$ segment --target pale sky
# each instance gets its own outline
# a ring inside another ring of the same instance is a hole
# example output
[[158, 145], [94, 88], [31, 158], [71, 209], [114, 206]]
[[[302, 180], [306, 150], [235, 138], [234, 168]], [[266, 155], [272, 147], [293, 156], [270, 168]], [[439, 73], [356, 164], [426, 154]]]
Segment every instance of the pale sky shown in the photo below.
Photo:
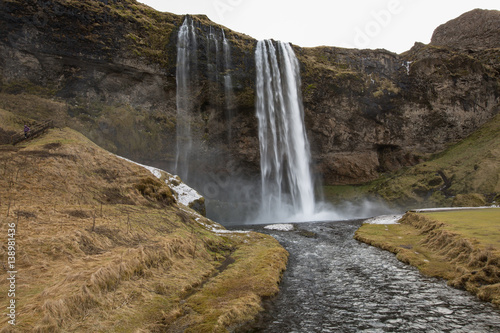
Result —
[[322, 45], [355, 48], [383, 48], [398, 53], [409, 50], [415, 42], [429, 43], [434, 29], [440, 25], [466, 12], [476, 8], [500, 10], [500, 1], [496, 0], [347, 0], [340, 1], [324, 0], [197, 0], [138, 0], [158, 10], [178, 14], [205, 14], [213, 21], [235, 31], [249, 35], [257, 39], [273, 39], [292, 43], [303, 47], [318, 46]]

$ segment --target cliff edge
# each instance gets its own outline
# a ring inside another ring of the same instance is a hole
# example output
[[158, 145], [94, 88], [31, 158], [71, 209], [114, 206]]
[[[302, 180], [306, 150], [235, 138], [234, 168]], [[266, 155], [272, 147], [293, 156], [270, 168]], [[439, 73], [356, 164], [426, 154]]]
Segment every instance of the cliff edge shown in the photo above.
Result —
[[475, 9], [443, 24], [434, 31], [431, 41], [431, 45], [438, 45], [462, 49], [477, 49], [500, 48], [500, 11], [496, 10], [491, 10]]

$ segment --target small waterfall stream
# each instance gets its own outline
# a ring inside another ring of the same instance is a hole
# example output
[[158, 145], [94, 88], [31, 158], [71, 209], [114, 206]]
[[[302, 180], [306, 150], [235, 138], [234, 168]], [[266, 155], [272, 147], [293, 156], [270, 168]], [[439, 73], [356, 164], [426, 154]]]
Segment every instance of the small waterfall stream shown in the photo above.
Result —
[[[220, 31], [211, 26], [206, 27], [197, 22], [192, 16], [187, 15], [178, 32], [176, 80], [177, 84], [176, 148], [174, 171], [184, 182], [195, 182], [201, 178], [195, 167], [205, 158], [201, 154], [206, 151], [204, 145], [206, 140], [203, 136], [209, 132], [207, 123], [209, 118], [215, 114], [224, 113], [226, 120], [228, 141], [231, 142], [231, 123], [235, 102], [231, 73], [232, 67], [230, 44], [226, 37], [223, 29]], [[199, 96], [205, 100], [200, 104]]]
[[189, 160], [191, 153], [192, 146], [191, 123], [191, 114], [193, 107], [191, 83], [192, 82], [194, 73], [191, 67], [196, 64], [197, 54], [197, 44], [195, 30], [191, 17], [186, 17], [178, 33], [177, 52], [177, 68], [176, 72], [177, 90], [177, 112], [176, 135], [176, 148], [175, 171], [185, 182], [188, 178], [189, 172]]
[[231, 142], [232, 138], [231, 124], [233, 116], [233, 112], [235, 99], [233, 89], [233, 85], [231, 73], [232, 67], [231, 56], [231, 52], [230, 45], [226, 37], [223, 29], [222, 28], [223, 46], [223, 61], [224, 81], [224, 85], [226, 108], [226, 119], [228, 131], [228, 142]]
[[[210, 25], [209, 32], [207, 36], [207, 46], [206, 50], [207, 66], [207, 76], [211, 82], [219, 82], [220, 70], [220, 62], [221, 64], [220, 55], [220, 41], [217, 35], [214, 31]], [[215, 89], [211, 93], [216, 94]]]
[[286, 43], [266, 40], [258, 42], [255, 55], [257, 76], [256, 85], [256, 109], [259, 126], [259, 137], [261, 161], [262, 204], [260, 220], [276, 221], [307, 220], [315, 214], [315, 208], [314, 185], [310, 168], [311, 160], [308, 140], [306, 135], [304, 123], [304, 113], [300, 88], [301, 84], [300, 74], [298, 61], [290, 45]]

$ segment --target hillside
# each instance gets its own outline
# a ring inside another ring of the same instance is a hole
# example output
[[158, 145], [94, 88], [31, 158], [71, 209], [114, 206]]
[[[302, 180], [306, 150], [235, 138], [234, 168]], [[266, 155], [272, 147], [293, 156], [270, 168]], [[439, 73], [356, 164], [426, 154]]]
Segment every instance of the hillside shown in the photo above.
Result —
[[[164, 181], [169, 175], [162, 171], [160, 180], [145, 168], [126, 161], [100, 148], [78, 133], [68, 128], [56, 128], [43, 135], [15, 146], [0, 145], [0, 212], [2, 216], [0, 253], [4, 265], [0, 271], [1, 290], [12, 288], [11, 272], [15, 267], [14, 296], [0, 295], [0, 304], [4, 309], [15, 299], [15, 327], [8, 323], [9, 317], [2, 316], [0, 323], [3, 332], [154, 332], [163, 331], [176, 332], [227, 331], [245, 323], [262, 310], [261, 299], [277, 294], [279, 281], [287, 260], [287, 253], [274, 238], [251, 232], [231, 232], [186, 206], [179, 203], [175, 194]], [[3, 125], [10, 119], [6, 129], [14, 129], [20, 119], [2, 110]], [[15, 244], [15, 261], [12, 267], [6, 267], [13, 250], [6, 247], [9, 233]]]
[[375, 183], [371, 191], [378, 194], [388, 201], [406, 206], [420, 206], [424, 205], [431, 206], [477, 206], [500, 201], [500, 113], [489, 122], [483, 126], [477, 131], [459, 143], [452, 145], [443, 152], [433, 156], [428, 160], [413, 167], [407, 168], [386, 177]]
[[408, 208], [463, 206], [480, 206], [500, 202], [500, 135], [500, 113], [465, 139], [455, 144], [450, 144], [448, 148], [440, 153], [427, 156], [424, 161], [412, 167], [407, 167], [395, 172], [387, 173], [377, 180], [360, 186], [325, 187], [325, 192], [327, 199], [336, 202], [344, 200], [358, 200], [368, 196], [378, 198], [393, 205]]
[[500, 45], [500, 38], [498, 32], [500, 29], [500, 11], [496, 10], [489, 10], [475, 9], [460, 16], [436, 28], [431, 39], [431, 44], [440, 45], [445, 45], [456, 48], [465, 49], [477, 49], [498, 48]]

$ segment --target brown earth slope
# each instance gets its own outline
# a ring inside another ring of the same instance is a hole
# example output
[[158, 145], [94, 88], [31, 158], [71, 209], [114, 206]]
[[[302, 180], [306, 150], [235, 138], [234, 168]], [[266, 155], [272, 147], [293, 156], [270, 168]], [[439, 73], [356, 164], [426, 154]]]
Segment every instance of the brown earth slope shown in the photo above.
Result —
[[[225, 332], [251, 319], [261, 310], [261, 299], [277, 294], [281, 274], [285, 267], [288, 253], [272, 238], [261, 234], [230, 232], [188, 208], [177, 203], [168, 186], [142, 167], [123, 160], [100, 148], [78, 133], [67, 129], [51, 129], [47, 134], [14, 147], [7, 145], [0, 146], [0, 214], [2, 218], [0, 229], [2, 267], [0, 267], [0, 303], [3, 314], [0, 320], [1, 332], [200, 332], [204, 331]], [[15, 300], [16, 309], [15, 326], [9, 325], [5, 310], [11, 299]], [[13, 267], [8, 266], [9, 250], [7, 240], [9, 233], [15, 240], [15, 262]], [[7, 278], [15, 268], [15, 298], [8, 295], [9, 283]]]

